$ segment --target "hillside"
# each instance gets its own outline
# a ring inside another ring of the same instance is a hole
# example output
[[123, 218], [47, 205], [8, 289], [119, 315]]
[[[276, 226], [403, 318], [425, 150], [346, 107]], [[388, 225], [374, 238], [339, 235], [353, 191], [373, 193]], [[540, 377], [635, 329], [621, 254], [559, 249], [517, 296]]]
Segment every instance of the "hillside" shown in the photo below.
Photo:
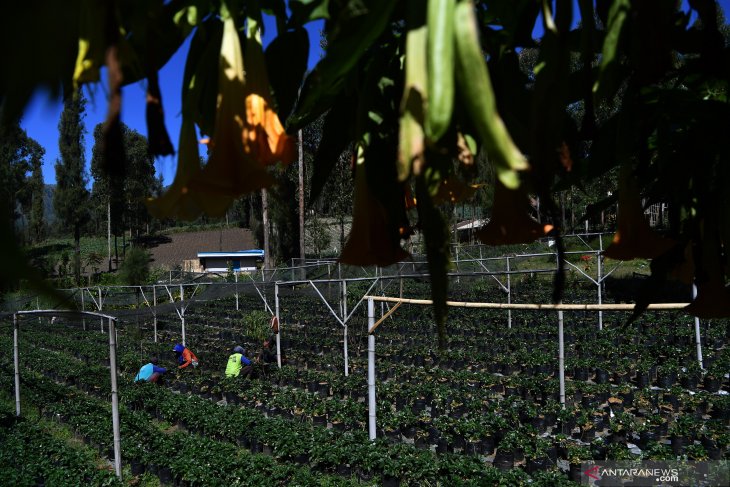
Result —
[[197, 252], [214, 251], [230, 251], [247, 250], [256, 248], [253, 236], [248, 229], [235, 228], [195, 232], [170, 234], [159, 237], [150, 249], [152, 257], [152, 265], [156, 267], [174, 268], [181, 265], [184, 260], [197, 259]]

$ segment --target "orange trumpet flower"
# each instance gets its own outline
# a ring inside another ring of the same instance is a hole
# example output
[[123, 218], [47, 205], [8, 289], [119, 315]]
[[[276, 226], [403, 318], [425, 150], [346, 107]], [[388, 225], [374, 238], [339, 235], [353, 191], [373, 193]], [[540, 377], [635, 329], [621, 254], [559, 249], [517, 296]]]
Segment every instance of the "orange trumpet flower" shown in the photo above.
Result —
[[[223, 212], [233, 202], [233, 198], [217, 195], [207, 195], [203, 196], [190, 190], [191, 182], [198, 178], [201, 171], [194, 124], [191, 118], [184, 121], [180, 133], [179, 150], [179, 162], [174, 181], [168, 190], [158, 198], [148, 198], [146, 204], [151, 214], [157, 218], [179, 218], [183, 220], [192, 220], [198, 217], [203, 212], [204, 208], [223, 208]], [[201, 202], [201, 198], [206, 198], [206, 203]]]
[[545, 236], [554, 228], [551, 224], [544, 225], [531, 218], [527, 211], [529, 205], [526, 193], [521, 188], [513, 190], [509, 189], [498, 180], [496, 182], [492, 216], [488, 224], [477, 231], [476, 236], [481, 242], [490, 245], [502, 245], [528, 243]]
[[[246, 51], [249, 55], [246, 71], [239, 37], [233, 20], [229, 18], [224, 21], [224, 27], [219, 68], [219, 90], [214, 133], [209, 143], [210, 153], [208, 162], [197, 179], [191, 185], [192, 189], [208, 195], [223, 196], [235, 198], [247, 193], [270, 186], [274, 180], [265, 167], [278, 161], [289, 163], [295, 158], [294, 140], [285, 134], [277, 115], [270, 107], [268, 79], [256, 23], [249, 18], [249, 37]], [[206, 214], [219, 215], [226, 211], [218, 206], [215, 199], [202, 198]]]
[[697, 295], [691, 304], [684, 309], [689, 313], [702, 319], [721, 318], [730, 316], [730, 291], [725, 285], [725, 271], [721, 254], [721, 241], [718, 236], [713, 230], [714, 225], [708, 224], [707, 220], [703, 220], [700, 224], [700, 229], [702, 236], [700, 247], [701, 251], [698, 256], [697, 269]]
[[354, 213], [352, 227], [350, 234], [340, 257], [340, 261], [346, 264], [365, 266], [373, 265], [386, 266], [407, 258], [409, 254], [400, 246], [399, 232], [403, 232], [405, 237], [407, 231], [396, 228], [393, 232], [394, 225], [389, 225], [390, 219], [388, 213], [382, 205], [371, 193], [368, 186], [362, 146], [358, 148], [355, 179], [355, 190]]
[[604, 256], [612, 259], [625, 261], [640, 258], [648, 259], [656, 257], [664, 253], [674, 245], [673, 241], [659, 235], [652, 230], [644, 217], [639, 195], [638, 187], [631, 173], [629, 165], [624, 165], [621, 170], [620, 178], [619, 213], [618, 229], [611, 244], [604, 252]]

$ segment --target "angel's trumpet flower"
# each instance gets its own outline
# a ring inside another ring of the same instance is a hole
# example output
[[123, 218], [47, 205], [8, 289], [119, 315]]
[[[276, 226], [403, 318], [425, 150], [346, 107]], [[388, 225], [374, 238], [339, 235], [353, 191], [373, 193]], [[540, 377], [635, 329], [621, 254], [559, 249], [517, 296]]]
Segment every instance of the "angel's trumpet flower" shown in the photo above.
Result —
[[489, 245], [503, 245], [525, 243], [529, 243], [547, 235], [553, 229], [552, 225], [539, 223], [530, 217], [527, 210], [529, 205], [527, 196], [522, 189], [511, 190], [505, 187], [498, 179], [495, 188], [495, 194], [491, 219], [487, 225], [477, 231], [476, 237], [482, 242]]
[[690, 305], [684, 309], [692, 315], [704, 319], [725, 318], [730, 316], [730, 291], [724, 284], [722, 276], [718, 276], [712, 280], [697, 285], [697, 295]]
[[179, 150], [179, 162], [174, 181], [164, 194], [155, 199], [149, 198], [146, 203], [150, 213], [157, 218], [178, 218], [184, 220], [192, 220], [203, 214], [203, 206], [199, 200], [206, 198], [206, 208], [222, 208], [223, 213], [233, 200], [229, 197], [218, 195], [203, 195], [190, 191], [190, 183], [198, 178], [201, 172], [195, 127], [191, 119], [184, 120], [180, 133]]
[[621, 170], [620, 179], [619, 210], [618, 229], [611, 244], [604, 252], [604, 256], [612, 259], [625, 261], [640, 258], [648, 259], [656, 257], [667, 251], [674, 245], [673, 241], [659, 235], [652, 230], [644, 217], [639, 195], [639, 190], [630, 172], [630, 166], [624, 165]]
[[690, 284], [692, 283], [695, 270], [691, 244], [687, 244], [683, 251], [683, 260], [676, 265], [669, 273], [669, 277], [685, 284]]
[[474, 185], [465, 183], [454, 176], [452, 176], [442, 181], [434, 198], [434, 202], [438, 204], [442, 202], [458, 203], [462, 201], [470, 199], [482, 185]]
[[705, 319], [730, 317], [730, 290], [726, 287], [719, 240], [711, 225], [704, 221], [700, 225], [702, 236], [700, 247], [701, 251], [697, 258], [698, 265], [697, 274], [697, 294], [693, 301], [685, 310], [692, 315]]
[[[271, 185], [274, 181], [264, 167], [268, 164], [272, 164], [279, 160], [286, 163], [291, 162], [295, 155], [294, 140], [285, 134], [278, 118], [268, 103], [268, 83], [262, 53], [256, 54], [261, 48], [258, 38], [249, 38], [247, 44], [251, 57], [248, 69], [244, 71], [244, 64], [239, 37], [233, 19], [225, 19], [219, 67], [219, 90], [214, 133], [209, 143], [210, 153], [208, 163], [192, 186], [194, 190], [211, 195], [221, 195], [234, 198]], [[208, 199], [202, 199], [207, 214], [221, 215], [226, 210], [205, 204]], [[249, 19], [249, 32], [257, 32], [256, 23]]]
[[272, 108], [271, 92], [268, 78], [265, 58], [260, 37], [260, 33], [255, 21], [248, 18], [248, 36], [245, 44], [246, 82], [246, 121], [243, 132], [243, 142], [246, 153], [252, 155], [255, 160], [262, 164], [270, 165], [279, 162], [289, 165], [296, 157], [296, 148], [295, 139], [287, 135], [276, 113]]
[[368, 186], [362, 147], [358, 147], [358, 154], [355, 172], [355, 190], [354, 213], [352, 227], [347, 241], [340, 256], [340, 261], [346, 264], [365, 266], [371, 265], [386, 266], [407, 258], [409, 254], [399, 245], [399, 230], [395, 224], [388, 225], [391, 219], [382, 204], [372, 195]]

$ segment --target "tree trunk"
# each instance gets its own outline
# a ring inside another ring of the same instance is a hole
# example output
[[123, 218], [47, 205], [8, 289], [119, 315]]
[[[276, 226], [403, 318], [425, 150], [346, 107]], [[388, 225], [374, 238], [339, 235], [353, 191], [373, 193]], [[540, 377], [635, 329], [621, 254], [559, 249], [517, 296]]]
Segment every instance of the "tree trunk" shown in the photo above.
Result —
[[300, 242], [300, 259], [305, 259], [305, 233], [304, 204], [304, 176], [303, 169], [304, 171], [303, 158], [303, 134], [302, 130], [299, 130], [298, 159], [298, 182], [299, 186], [298, 190], [299, 194], [299, 220]]
[[111, 272], [112, 270], [112, 266], [111, 243], [111, 213], [110, 198], [107, 203], [107, 219], [108, 255], [108, 271]]
[[271, 264], [269, 248], [269, 228], [268, 205], [268, 193], [266, 189], [262, 189], [262, 211], [263, 227], [264, 249], [264, 268], [269, 269]]
[[341, 253], [344, 248], [345, 242], [344, 219], [344, 215], [340, 213], [340, 248], [339, 250]]
[[77, 285], [81, 285], [81, 271], [80, 248], [80, 224], [74, 224], [74, 246], [75, 244], [74, 253], [74, 275], [75, 281]]
[[115, 232], [114, 238], [115, 258], [115, 269], [118, 269], [119, 264], [118, 261], [119, 261], [118, 254], [118, 239], [116, 234]]

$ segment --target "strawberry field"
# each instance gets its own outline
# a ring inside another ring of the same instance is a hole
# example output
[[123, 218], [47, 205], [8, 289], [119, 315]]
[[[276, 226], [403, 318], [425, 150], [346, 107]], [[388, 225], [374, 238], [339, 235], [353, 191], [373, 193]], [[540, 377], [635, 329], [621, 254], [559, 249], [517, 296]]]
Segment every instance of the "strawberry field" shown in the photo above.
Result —
[[[358, 311], [348, 325], [349, 375], [345, 376], [342, 329], [315, 295], [290, 291], [281, 298], [283, 368], [257, 366], [257, 376], [249, 381], [222, 377], [231, 348], [238, 343], [257, 355], [261, 343], [242, 327], [247, 311], [262, 308], [256, 296], [241, 296], [238, 312], [231, 298], [198, 304], [186, 312], [187, 344], [201, 360], [199, 369], [167, 373], [165, 386], [133, 384], [133, 377], [150, 355], [158, 355], [162, 366], [175, 369], [172, 345], [180, 340], [180, 322], [176, 314], [158, 317], [158, 343], [154, 343], [149, 319], [121, 323], [118, 328], [118, 358], [121, 441], [125, 483], [152, 485], [497, 485], [568, 485], [581, 479], [580, 463], [589, 460], [727, 460], [730, 456], [730, 419], [728, 322], [719, 320], [701, 323], [704, 371], [698, 365], [692, 321], [681, 313], [647, 312], [629, 326], [621, 313], [604, 314], [604, 330], [597, 330], [595, 312], [565, 313], [566, 404], [558, 400], [556, 313], [512, 311], [512, 328], [507, 328], [506, 311], [451, 308], [448, 319], [449, 349], [438, 352], [430, 307], [405, 305], [378, 327], [376, 355], [377, 440], [368, 439], [367, 364], [367, 319]], [[0, 339], [2, 417], [0, 473], [19, 485], [69, 485], [65, 483], [118, 484], [106, 460], [113, 459], [110, 395], [109, 340], [88, 317], [94, 331], [82, 329], [81, 319], [22, 317], [20, 325], [20, 361], [23, 420], [13, 419], [13, 354], [12, 321], [3, 321]], [[464, 282], [456, 299], [473, 300], [484, 291]], [[408, 283], [405, 290], [411, 295], [427, 292], [426, 284]], [[75, 450], [44, 441], [47, 436], [58, 442], [76, 440]], [[573, 297], [589, 299], [592, 294], [575, 288]]]

